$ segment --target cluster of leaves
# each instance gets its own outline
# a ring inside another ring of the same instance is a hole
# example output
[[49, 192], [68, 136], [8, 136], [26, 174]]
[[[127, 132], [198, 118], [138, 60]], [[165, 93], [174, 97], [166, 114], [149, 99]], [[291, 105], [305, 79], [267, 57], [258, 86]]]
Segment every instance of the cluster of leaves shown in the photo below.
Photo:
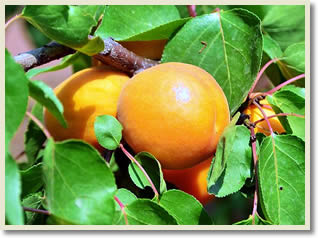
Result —
[[[6, 207], [6, 223], [11, 224], [136, 224], [154, 224], [158, 225], [179, 224], [212, 224], [211, 219], [202, 206], [195, 198], [179, 190], [169, 189], [163, 178], [160, 163], [149, 153], [143, 152], [134, 156], [152, 180], [159, 195], [136, 196], [128, 186], [119, 186], [121, 182], [117, 180], [118, 166], [113, 152], [110, 161], [104, 159], [96, 149], [82, 141], [72, 140], [58, 142], [46, 137], [41, 128], [31, 120], [25, 134], [25, 150], [28, 162], [17, 165], [9, 151], [10, 142], [25, 115], [29, 96], [37, 101], [31, 113], [43, 124], [43, 106], [48, 110], [67, 128], [67, 123], [63, 116], [63, 107], [51, 88], [44, 83], [32, 79], [36, 74], [63, 69], [71, 64], [76, 69], [88, 67], [87, 57], [104, 49], [102, 38], [111, 37], [118, 41], [136, 41], [168, 39], [161, 62], [177, 61], [196, 65], [206, 70], [218, 81], [228, 99], [231, 115], [235, 114], [245, 99], [264, 60], [278, 58], [277, 64], [273, 65], [268, 74], [274, 85], [304, 71], [304, 6], [197, 6], [198, 17], [188, 18], [185, 6], [60, 6], [25, 6], [21, 16], [47, 37], [76, 50], [75, 54], [65, 57], [60, 64], [49, 68], [33, 69], [25, 73], [6, 50], [5, 59], [5, 111]], [[288, 116], [280, 118], [287, 134], [270, 137], [258, 135], [258, 167], [253, 168], [249, 129], [242, 125], [238, 125], [236, 116], [221, 138], [208, 175], [208, 191], [218, 197], [224, 197], [237, 193], [248, 195], [255, 188], [255, 168], [258, 174], [260, 201], [259, 214], [264, 216], [251, 217], [235, 224], [305, 224], [305, 151], [305, 119]], [[287, 86], [267, 98], [276, 112], [305, 114], [305, 96], [303, 87]], [[122, 127], [114, 117], [102, 116], [95, 121], [95, 132], [100, 144], [112, 152], [120, 146]], [[151, 185], [145, 175], [135, 163], [130, 163], [127, 168], [130, 180], [141, 190], [146, 190]], [[48, 210], [51, 214], [47, 220], [47, 215], [24, 213], [21, 206]], [[291, 11], [297, 17], [290, 19]], [[94, 34], [93, 38], [88, 38], [88, 34]]]

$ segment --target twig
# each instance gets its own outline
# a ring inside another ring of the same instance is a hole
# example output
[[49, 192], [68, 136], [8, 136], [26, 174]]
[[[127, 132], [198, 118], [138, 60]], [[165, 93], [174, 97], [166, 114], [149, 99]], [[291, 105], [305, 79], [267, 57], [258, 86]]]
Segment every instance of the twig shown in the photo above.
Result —
[[46, 210], [36, 209], [27, 207], [23, 207], [24, 212], [25, 211], [37, 213], [46, 215], [50, 215], [50, 212]]
[[12, 22], [13, 22], [21, 17], [21, 14], [17, 14], [19, 15], [16, 15], [10, 19], [9, 19], [5, 25], [5, 31], [9, 26], [10, 24], [11, 26]]
[[24, 69], [26, 71], [37, 66], [39, 66], [58, 59], [68, 55], [71, 54], [75, 53], [76, 51], [68, 47], [62, 45], [56, 42], [52, 42], [42, 47], [28, 51], [29, 52], [22, 53], [14, 57], [15, 61], [21, 65]]
[[254, 90], [259, 80], [265, 71], [270, 65], [278, 60], [276, 57], [275, 59], [273, 59], [267, 62], [259, 72], [257, 75], [257, 76], [250, 90], [249, 91], [248, 95], [250, 95]]
[[136, 164], [145, 176], [147, 180], [150, 184], [154, 193], [156, 198], [158, 199], [159, 198], [159, 194], [152, 181], [147, 173], [137, 160], [126, 150], [122, 144], [120, 144], [120, 147], [123, 152], [132, 162]]
[[[279, 114], [270, 115], [272, 116], [267, 116], [268, 119], [281, 116], [294, 116], [296, 117], [303, 118], [306, 116], [294, 113], [277, 113]], [[266, 119], [262, 118], [254, 122], [254, 124], [257, 124], [265, 120]]]
[[117, 202], [120, 207], [121, 210], [124, 216], [126, 226], [127, 224], [128, 226], [128, 220], [127, 215], [125, 211], [125, 205], [121, 202], [117, 196], [114, 196], [115, 201]]
[[187, 8], [190, 16], [192, 17], [196, 17], [197, 16], [196, 9], [196, 5], [187, 5]]
[[299, 75], [286, 81], [283, 83], [272, 89], [267, 92], [263, 93], [266, 95], [270, 95], [277, 91], [286, 85], [287, 85], [295, 81], [300, 79], [305, 78], [305, 74], [300, 74], [302, 75]]
[[42, 122], [37, 119], [34, 115], [29, 112], [26, 112], [26, 115], [37, 124], [37, 127], [38, 125], [40, 129], [41, 129], [48, 139], [52, 137], [47, 129], [43, 126]]
[[133, 74], [138, 71], [139, 72], [142, 70], [149, 68], [158, 64], [158, 61], [156, 61], [139, 56], [125, 48], [111, 38], [106, 38], [108, 39], [104, 39], [104, 43], [105, 47], [103, 51], [98, 54], [93, 56], [96, 59], [102, 62], [102, 63], [110, 65], [120, 70], [128, 73]]
[[[120, 70], [128, 73], [133, 74], [137, 71], [139, 72], [144, 69], [149, 68], [158, 64], [160, 62], [141, 57], [128, 50], [118, 43], [111, 38], [104, 39], [105, 46], [103, 51], [98, 54], [94, 55], [93, 57], [104, 63], [112, 66]], [[68, 55], [77, 52], [71, 48], [62, 45], [56, 42], [52, 42], [44, 46], [18, 55], [14, 57], [15, 61], [21, 65], [24, 69], [26, 71], [37, 66], [39, 66]], [[89, 36], [90, 39], [94, 36]]]

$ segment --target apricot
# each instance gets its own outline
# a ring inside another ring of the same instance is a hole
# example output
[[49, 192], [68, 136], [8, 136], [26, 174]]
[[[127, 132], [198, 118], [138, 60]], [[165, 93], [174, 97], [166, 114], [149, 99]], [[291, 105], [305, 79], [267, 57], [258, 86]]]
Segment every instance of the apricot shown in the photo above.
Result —
[[154, 40], [150, 41], [127, 41], [119, 42], [120, 44], [129, 50], [140, 56], [151, 59], [161, 59], [162, 54], [167, 40]]
[[[262, 113], [257, 106], [256, 106], [252, 104], [246, 108], [242, 113], [246, 114], [250, 116], [250, 122], [254, 122], [263, 118], [265, 118], [264, 117]], [[280, 134], [285, 132], [285, 131], [278, 118], [274, 117], [269, 119], [270, 124], [274, 132], [276, 132]], [[264, 134], [268, 137], [270, 135], [270, 131], [267, 123], [264, 119], [264, 121], [257, 123], [256, 127], [255, 128], [255, 133], [259, 132]], [[263, 111], [265, 112], [267, 116], [275, 115], [276, 114], [266, 99], [264, 99], [259, 102], [262, 106]]]
[[95, 67], [91, 68], [85, 69], [74, 74], [57, 86], [54, 91], [64, 107], [64, 116], [68, 124], [68, 128], [64, 128], [49, 111], [45, 110], [44, 115], [45, 125], [55, 140], [59, 141], [72, 138], [77, 139], [81, 139], [91, 144], [100, 150], [102, 150], [98, 143], [94, 131], [94, 122], [96, 117], [100, 115], [109, 115], [116, 116], [117, 110], [117, 105], [120, 92], [124, 84], [129, 78], [126, 74], [103, 67]]
[[201, 68], [193, 65], [181, 63], [164, 63], [145, 70], [139, 73], [126, 83], [120, 95], [118, 106], [118, 112], [117, 116], [123, 127], [123, 137], [125, 140], [136, 153], [143, 151], [147, 151], [153, 154], [159, 161], [164, 169], [182, 169], [191, 167], [212, 156], [216, 149], [217, 142], [224, 128], [229, 122], [229, 110], [227, 100], [221, 88], [212, 76]]
[[192, 195], [204, 205], [206, 204], [214, 198], [214, 196], [209, 194], [207, 190], [207, 180], [209, 169], [212, 159], [212, 157], [190, 168], [185, 169], [181, 170], [163, 170], [164, 179], [169, 182], [175, 185], [178, 189], [182, 190], [187, 193]]

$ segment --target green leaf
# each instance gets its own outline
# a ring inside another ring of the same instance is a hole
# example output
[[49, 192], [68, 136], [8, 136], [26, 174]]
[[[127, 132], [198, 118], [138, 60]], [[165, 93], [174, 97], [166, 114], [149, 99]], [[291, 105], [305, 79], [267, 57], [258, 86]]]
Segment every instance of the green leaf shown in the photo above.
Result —
[[278, 43], [267, 34], [263, 37], [264, 42], [263, 40], [264, 47], [264, 51], [270, 58], [271, 59], [278, 58], [282, 57], [283, 53]]
[[295, 136], [289, 135], [274, 135], [275, 146], [273, 146], [272, 138], [268, 137], [262, 141], [260, 149], [259, 162], [258, 164], [259, 186], [261, 197], [261, 203], [266, 219], [276, 224], [285, 225], [303, 225], [305, 222], [305, 145], [303, 141]]
[[39, 191], [40, 188], [43, 187], [43, 181], [42, 176], [43, 178], [42, 167], [42, 163], [40, 163], [35, 165], [25, 170], [19, 171], [21, 172], [22, 186], [22, 193], [21, 197], [23, 198], [28, 195]]
[[27, 5], [23, 10], [22, 15], [27, 21], [48, 37], [62, 44], [89, 55], [92, 55], [104, 50], [104, 44], [101, 38], [97, 37], [89, 40], [88, 36], [91, 32], [93, 27], [97, 25], [97, 15], [101, 13], [97, 13], [98, 8], [96, 5], [86, 6], [58, 5]]
[[235, 126], [233, 125], [226, 128], [220, 139], [214, 159], [212, 161], [208, 176], [208, 192], [213, 194], [218, 197], [223, 197], [236, 192], [243, 187], [247, 178], [251, 178], [252, 152], [249, 144], [250, 140], [250, 131], [244, 126]]
[[8, 152], [10, 142], [14, 134], [18, 128], [22, 121], [27, 108], [28, 98], [28, 82], [25, 76], [24, 71], [20, 65], [16, 63], [6, 48], [5, 55], [5, 148]]
[[263, 44], [262, 41], [262, 36], [260, 28], [260, 20], [253, 14], [245, 10], [236, 9], [229, 11], [221, 11], [196, 17], [188, 21], [182, 28], [167, 44], [163, 53], [162, 62], [182, 62], [192, 64], [200, 67], [210, 73], [216, 80], [222, 88], [227, 98], [232, 115], [243, 102], [258, 73], [261, 61]]
[[[275, 93], [271, 96], [267, 96], [267, 100], [271, 105], [276, 113], [294, 113], [302, 115], [305, 115], [305, 89], [296, 87], [292, 85], [284, 87], [280, 90]], [[295, 135], [305, 140], [305, 118], [302, 118], [294, 116], [287, 116], [286, 118], [282, 117], [278, 117], [287, 133]]]
[[[25, 147], [25, 151], [28, 160], [26, 164], [21, 165], [23, 169], [26, 169], [33, 165], [39, 153], [42, 148], [43, 144], [46, 140], [46, 137], [42, 130], [43, 129], [40, 129], [36, 123], [31, 120], [29, 120], [29, 121], [26, 132], [25, 133], [24, 143]], [[41, 104], [37, 103], [33, 106], [31, 113], [37, 118], [37, 119], [43, 123], [43, 108]]]
[[119, 147], [120, 142], [122, 138], [122, 130], [123, 128], [119, 121], [114, 117], [109, 115], [103, 115], [101, 116], [97, 116], [94, 125], [95, 134], [100, 145], [109, 150], [114, 150]]
[[254, 224], [253, 223], [253, 217], [250, 215], [248, 219], [237, 222], [232, 225], [271, 225], [272, 225], [272, 223], [263, 219], [257, 214], [256, 213], [254, 220]]
[[126, 206], [125, 208], [126, 214], [127, 212], [128, 224], [131, 225], [177, 225], [177, 222], [174, 217], [171, 216], [163, 207], [156, 203], [150, 200], [146, 199], [139, 199]]
[[[30, 194], [25, 198], [22, 201], [22, 205], [25, 207], [36, 209], [40, 209], [42, 204], [43, 197], [42, 192], [37, 192], [39, 193], [34, 193]], [[34, 225], [39, 224], [38, 222], [41, 216], [43, 216], [43, 215], [38, 213], [32, 212], [25, 212], [25, 216], [26, 220], [25, 224], [28, 225]]]
[[[144, 169], [145, 170], [152, 181], [154, 185], [160, 194], [166, 191], [166, 185], [163, 176], [160, 163], [157, 160], [153, 155], [147, 152], [139, 152], [135, 157], [136, 159]], [[143, 189], [147, 186], [151, 187], [151, 186], [146, 177], [144, 174], [135, 163], [130, 163], [129, 167], [128, 168], [129, 174], [134, 183], [140, 188]]]
[[[137, 197], [130, 191], [124, 188], [121, 188], [116, 191], [115, 196], [117, 196], [122, 203], [126, 206], [130, 204], [136, 200], [137, 200]], [[116, 209], [119, 210], [120, 210], [120, 208], [118, 204], [116, 202]]]
[[39, 74], [49, 72], [57, 71], [65, 68], [73, 64], [78, 59], [81, 54], [80, 52], [76, 52], [75, 54], [69, 55], [63, 58], [61, 62], [57, 65], [52, 66], [43, 68], [34, 68], [29, 70], [26, 74], [26, 76], [30, 79]]
[[28, 36], [32, 39], [32, 42], [36, 48], [42, 47], [44, 45], [49, 43], [50, 41], [50, 39], [48, 38], [31, 24], [27, 22], [26, 21], [26, 25], [25, 23], [28, 32]]
[[21, 66], [14, 61], [7, 49], [5, 51], [5, 214], [8, 224], [17, 225], [22, 225], [24, 222], [24, 218], [20, 199], [21, 191], [21, 187], [20, 174], [16, 163], [10, 154], [9, 150], [10, 142], [12, 138], [22, 121], [27, 108], [28, 98], [28, 92], [27, 79]]
[[84, 69], [92, 67], [92, 59], [91, 57], [86, 55], [79, 52], [78, 51], [78, 56], [72, 63], [73, 74]]
[[49, 140], [45, 150], [43, 162], [43, 171], [46, 190], [47, 204], [48, 209], [57, 220], [61, 220], [67, 223], [83, 225], [87, 225], [112, 224], [113, 217], [115, 211], [114, 196], [116, 189], [115, 179], [111, 171], [96, 149], [89, 145], [81, 141], [73, 140], [69, 140], [55, 144], [52, 140]]
[[265, 13], [262, 19], [262, 24], [264, 31], [270, 35], [274, 40], [278, 42], [282, 49], [285, 50], [289, 46], [294, 43], [300, 42], [305, 40], [305, 5], [270, 5], [268, 6], [261, 6], [264, 10]]
[[285, 50], [283, 54], [282, 59], [279, 63], [280, 68], [285, 78], [289, 79], [302, 73], [305, 73], [305, 43], [303, 42], [299, 42], [301, 43], [296, 43], [291, 45]]
[[160, 199], [160, 205], [166, 209], [177, 221], [179, 225], [211, 225], [212, 223], [211, 219], [206, 212], [200, 202], [190, 195], [182, 191], [178, 190], [170, 190], [163, 193]]
[[48, 111], [52, 113], [60, 123], [63, 127], [67, 128], [67, 124], [64, 118], [63, 113], [64, 109], [62, 104], [56, 96], [52, 88], [51, 88], [46, 84], [43, 81], [29, 80], [29, 88], [30, 96], [47, 108]]
[[[115, 196], [126, 206], [137, 200], [137, 198], [133, 193], [128, 190], [124, 188], [122, 188], [117, 190]], [[120, 207], [118, 203], [116, 201], [115, 205], [116, 211], [113, 224], [118, 225], [125, 225], [125, 219]]]
[[116, 162], [115, 153], [113, 152], [110, 159], [109, 163], [107, 163], [113, 173], [114, 173], [119, 170], [119, 167], [117, 163]]
[[126, 6], [122, 5], [119, 6], [113, 5], [106, 7], [105, 13], [101, 24], [97, 30], [95, 35], [105, 38], [111, 37], [118, 41], [130, 41], [153, 40], [167, 39], [180, 27], [189, 19], [180, 19], [179, 13], [175, 6], [171, 5], [135, 5], [137, 6], [129, 5]]
[[13, 159], [9, 153], [6, 153], [5, 160], [5, 213], [6, 219], [10, 225], [23, 225], [24, 223], [24, 217], [20, 199], [21, 191], [21, 186], [20, 175], [17, 164], [16, 163]]
[[[232, 7], [225, 5], [196, 5], [196, 12], [197, 16], [205, 14], [207, 14], [211, 13], [217, 9], [217, 8], [225, 10], [228, 10]], [[177, 8], [179, 12], [181, 17], [189, 17], [189, 12], [186, 5], [176, 5]]]

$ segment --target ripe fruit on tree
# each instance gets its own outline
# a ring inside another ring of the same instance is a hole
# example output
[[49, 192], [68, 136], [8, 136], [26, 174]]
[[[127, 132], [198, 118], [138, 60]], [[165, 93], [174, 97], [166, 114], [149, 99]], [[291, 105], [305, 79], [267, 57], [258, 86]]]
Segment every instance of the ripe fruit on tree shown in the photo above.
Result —
[[179, 170], [163, 170], [164, 179], [169, 182], [175, 185], [179, 189], [194, 196], [197, 199], [204, 205], [206, 204], [214, 198], [214, 196], [209, 194], [207, 190], [207, 178], [212, 158], [210, 158], [190, 168]]
[[119, 42], [120, 44], [129, 50], [140, 56], [151, 59], [161, 59], [165, 44], [166, 44], [167, 40], [153, 40], [151, 41], [127, 41]]
[[118, 112], [117, 116], [123, 127], [123, 136], [126, 141], [136, 153], [143, 151], [147, 151], [153, 154], [160, 162], [164, 169], [182, 169], [191, 167], [212, 156], [215, 151], [219, 137], [228, 123], [230, 118], [227, 100], [221, 88], [212, 76], [202, 69], [196, 66], [188, 64], [174, 62], [161, 64], [145, 70], [139, 73], [126, 83], [120, 95], [118, 106]]
[[[251, 104], [242, 112], [250, 116], [250, 120], [251, 122], [255, 122], [260, 119], [265, 118], [264, 117], [262, 113], [256, 105]], [[276, 117], [272, 117], [274, 118], [269, 118], [269, 121], [273, 131], [278, 133], [280, 134], [285, 132], [285, 131], [278, 118]], [[255, 129], [255, 133], [259, 132], [264, 134], [268, 137], [270, 135], [270, 131], [267, 122], [264, 120], [258, 123], [257, 122]], [[264, 99], [260, 101], [261, 106], [267, 117], [271, 116], [276, 114], [266, 99]]]
[[117, 110], [117, 105], [120, 92], [124, 84], [129, 78], [126, 74], [102, 67], [93, 67], [77, 72], [61, 83], [54, 91], [56, 95], [64, 106], [64, 116], [68, 124], [68, 128], [63, 128], [52, 114], [45, 109], [44, 117], [47, 128], [55, 140], [63, 140], [72, 138], [81, 139], [91, 144], [97, 148], [101, 149], [95, 136], [94, 129], [94, 122], [96, 117], [100, 115], [109, 115], [116, 116]]

